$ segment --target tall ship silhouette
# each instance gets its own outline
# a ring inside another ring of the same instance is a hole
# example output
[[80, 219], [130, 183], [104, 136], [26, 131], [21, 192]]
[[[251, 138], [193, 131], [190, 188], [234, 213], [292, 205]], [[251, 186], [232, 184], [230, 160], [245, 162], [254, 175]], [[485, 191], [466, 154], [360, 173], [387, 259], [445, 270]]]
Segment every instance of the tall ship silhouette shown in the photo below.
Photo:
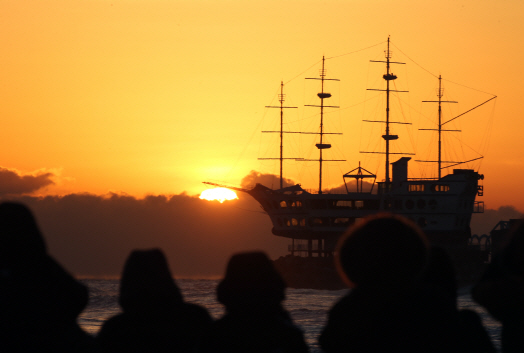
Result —
[[[384, 150], [379, 152], [360, 152], [385, 154], [384, 179], [377, 182], [377, 176], [360, 165], [342, 176], [346, 187], [346, 193], [330, 193], [323, 191], [323, 162], [342, 160], [325, 159], [324, 152], [333, 146], [325, 141], [325, 135], [333, 133], [324, 131], [324, 108], [334, 108], [325, 103], [332, 95], [325, 91], [326, 82], [336, 79], [326, 78], [323, 59], [319, 78], [321, 90], [317, 95], [320, 101], [315, 107], [320, 108], [320, 128], [318, 132], [318, 141], [315, 145], [318, 150], [318, 158], [307, 160], [318, 162], [318, 191], [305, 190], [300, 184], [284, 187], [282, 171], [284, 161], [282, 140], [284, 135], [283, 111], [288, 107], [284, 106], [283, 84], [281, 84], [280, 105], [273, 108], [280, 108], [280, 131], [267, 131], [280, 133], [280, 158], [280, 180], [280, 187], [275, 190], [259, 184], [250, 189], [207, 183], [211, 185], [220, 186], [247, 193], [255, 199], [271, 219], [273, 234], [291, 239], [289, 249], [290, 255], [308, 257], [331, 257], [339, 238], [352, 224], [367, 216], [383, 212], [389, 212], [401, 215], [415, 222], [427, 235], [432, 245], [444, 247], [457, 256], [467, 247], [471, 234], [470, 224], [472, 213], [484, 213], [484, 202], [475, 199], [483, 194], [483, 175], [472, 169], [459, 169], [462, 164], [482, 157], [466, 161], [452, 161], [442, 160], [442, 134], [451, 130], [445, 128], [447, 123], [492, 100], [495, 96], [473, 108], [447, 121], [442, 121], [442, 105], [456, 102], [443, 100], [440, 75], [437, 101], [425, 101], [438, 106], [438, 123], [436, 129], [419, 129], [435, 131], [438, 135], [438, 157], [434, 160], [418, 160], [418, 162], [431, 162], [437, 166], [438, 172], [435, 178], [408, 178], [408, 169], [413, 153], [392, 152], [389, 147], [400, 137], [389, 132], [392, 124], [406, 124], [390, 120], [390, 92], [401, 92], [389, 87], [397, 78], [390, 66], [403, 63], [391, 61], [390, 41], [388, 37], [384, 61], [371, 61], [386, 64], [386, 71], [382, 78], [385, 82], [385, 89], [370, 89], [385, 92], [386, 101], [385, 120], [370, 121], [384, 125], [382, 137]], [[447, 175], [442, 172], [452, 170]]]

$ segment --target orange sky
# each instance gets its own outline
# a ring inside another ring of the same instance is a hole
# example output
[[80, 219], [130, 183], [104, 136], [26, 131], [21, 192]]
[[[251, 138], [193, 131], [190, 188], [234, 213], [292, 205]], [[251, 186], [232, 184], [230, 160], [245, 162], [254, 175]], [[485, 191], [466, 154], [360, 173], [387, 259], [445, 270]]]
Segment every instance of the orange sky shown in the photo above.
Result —
[[[378, 98], [365, 88], [380, 88], [383, 67], [368, 60], [382, 60], [388, 34], [392, 39], [393, 59], [408, 64], [394, 67], [398, 89], [410, 90], [410, 94], [400, 96], [408, 106], [398, 118], [413, 121], [412, 133], [399, 129], [398, 150], [424, 152], [412, 159], [435, 159], [432, 133], [416, 131], [420, 128], [432, 128], [430, 119], [435, 118], [435, 106], [419, 102], [435, 99], [436, 79], [425, 71], [444, 76], [445, 99], [460, 101], [443, 109], [445, 116], [452, 117], [497, 94], [499, 98], [448, 128], [461, 129], [462, 145], [443, 145], [460, 152], [447, 158], [476, 158], [469, 146], [485, 155], [483, 162], [465, 166], [478, 169], [486, 177], [484, 184], [486, 208], [510, 204], [524, 211], [524, 188], [517, 183], [524, 171], [523, 146], [524, 116], [519, 72], [524, 53], [521, 41], [524, 31], [521, 21], [524, 5], [521, 1], [421, 1], [247, 1], [158, 1], [154, 0], [98, 1], [0, 1], [0, 117], [0, 166], [26, 174], [52, 172], [55, 184], [44, 189], [49, 194], [84, 192], [102, 194], [112, 191], [134, 195], [182, 193], [197, 194], [206, 187], [200, 183], [205, 180], [236, 184], [252, 170], [278, 174], [278, 164], [258, 161], [257, 157], [276, 157], [278, 153], [276, 136], [263, 135], [259, 131], [277, 129], [278, 111], [263, 108], [275, 104], [280, 81], [286, 81], [287, 104], [301, 107], [289, 115], [289, 129], [308, 131], [319, 129], [315, 108], [303, 108], [303, 104], [315, 104], [316, 83], [302, 79], [317, 76], [321, 56], [332, 57], [371, 47], [363, 51], [326, 61], [328, 75], [342, 80], [328, 85], [333, 104], [346, 108], [329, 115], [326, 130], [344, 129], [343, 137], [329, 137], [334, 146], [331, 157], [348, 161], [327, 167], [325, 187], [340, 185], [341, 175], [359, 164], [383, 177], [382, 163], [375, 157], [359, 154], [359, 150], [383, 148], [368, 137], [382, 134], [377, 126], [361, 123], [362, 119], [379, 120], [383, 111]], [[286, 175], [310, 189], [317, 186], [316, 164], [286, 163]], [[314, 159], [313, 140], [292, 138], [287, 152]], [[431, 172], [410, 161], [411, 173]], [[448, 82], [455, 82], [479, 90], [475, 91]]]

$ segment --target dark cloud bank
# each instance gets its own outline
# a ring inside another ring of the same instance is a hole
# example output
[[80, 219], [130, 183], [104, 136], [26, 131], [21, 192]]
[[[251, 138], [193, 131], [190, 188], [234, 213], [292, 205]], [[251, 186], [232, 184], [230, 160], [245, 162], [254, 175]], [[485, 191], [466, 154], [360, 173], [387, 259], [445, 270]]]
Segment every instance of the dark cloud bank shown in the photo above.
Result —
[[36, 175], [21, 175], [14, 171], [0, 167], [0, 196], [26, 194], [34, 192], [46, 186], [54, 184], [51, 178], [55, 175], [51, 173], [40, 173]]
[[[65, 196], [50, 196], [42, 198], [27, 196], [10, 196], [9, 199], [25, 203], [32, 209], [47, 241], [50, 253], [71, 272], [80, 276], [120, 276], [124, 260], [133, 249], [159, 247], [165, 251], [174, 274], [179, 277], [200, 276], [222, 276], [228, 258], [235, 252], [257, 249], [265, 251], [273, 258], [286, 254], [289, 240], [272, 235], [270, 220], [250, 196], [240, 193], [239, 200], [222, 203], [205, 201], [185, 194], [166, 196], [150, 196], [140, 199], [124, 195], [111, 195], [73, 194]], [[487, 210], [484, 214], [474, 215], [472, 229], [475, 234], [488, 233], [498, 221], [523, 216], [512, 207], [508, 206], [493, 210]], [[276, 185], [276, 177], [252, 172], [243, 180], [242, 187], [248, 187], [258, 180], [269, 186]], [[3, 194], [16, 194], [12, 191]]]

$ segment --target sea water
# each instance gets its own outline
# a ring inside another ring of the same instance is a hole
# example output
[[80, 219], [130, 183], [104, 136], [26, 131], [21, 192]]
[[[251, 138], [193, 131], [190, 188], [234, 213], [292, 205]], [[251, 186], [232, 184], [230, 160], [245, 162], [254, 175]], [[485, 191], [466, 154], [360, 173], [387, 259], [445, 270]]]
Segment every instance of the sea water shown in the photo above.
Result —
[[[347, 290], [332, 291], [328, 290], [296, 289], [288, 288], [286, 293], [287, 297], [284, 305], [292, 317], [295, 324], [303, 330], [305, 338], [312, 352], [321, 352], [317, 342], [318, 337], [326, 322], [329, 309], [342, 297], [346, 294]], [[88, 306], [79, 317], [79, 323], [84, 330], [95, 336], [106, 319], [120, 313], [120, 308], [118, 304], [119, 286], [119, 280], [95, 279], [89, 279], [81, 281], [89, 287], [90, 297]], [[186, 301], [204, 306], [215, 319], [222, 316], [224, 312], [223, 306], [216, 301], [215, 291], [218, 281], [214, 280], [180, 279], [177, 282]], [[461, 308], [474, 310], [480, 314], [486, 329], [496, 347], [500, 347], [500, 323], [492, 318], [485, 310], [474, 302], [470, 295], [470, 288], [464, 287], [459, 290], [458, 305]]]

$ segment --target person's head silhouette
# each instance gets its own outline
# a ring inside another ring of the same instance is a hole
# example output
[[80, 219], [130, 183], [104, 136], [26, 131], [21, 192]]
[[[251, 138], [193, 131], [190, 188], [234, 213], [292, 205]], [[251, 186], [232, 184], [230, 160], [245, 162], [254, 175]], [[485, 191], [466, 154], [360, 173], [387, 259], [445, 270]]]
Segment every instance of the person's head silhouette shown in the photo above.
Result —
[[229, 311], [237, 309], [241, 310], [259, 308], [268, 308], [279, 306], [285, 297], [285, 283], [280, 275], [275, 269], [269, 258], [263, 252], [248, 252], [237, 254], [232, 256], [227, 266], [225, 277], [219, 284], [217, 290], [218, 301], [224, 304]]
[[183, 300], [181, 293], [172, 276], [168, 266], [167, 261], [162, 251], [158, 249], [153, 249], [149, 250], [136, 250], [131, 253], [126, 262], [121, 280], [120, 289], [120, 297], [119, 302], [124, 311], [135, 311], [172, 308], [172, 306], [182, 304]]
[[401, 285], [412, 280], [420, 275], [424, 269], [428, 256], [428, 242], [425, 236], [416, 225], [400, 216], [389, 214], [380, 214], [366, 219], [350, 228], [340, 240], [337, 248], [336, 257], [337, 264], [342, 276], [350, 287], [361, 286], [378, 286]]

